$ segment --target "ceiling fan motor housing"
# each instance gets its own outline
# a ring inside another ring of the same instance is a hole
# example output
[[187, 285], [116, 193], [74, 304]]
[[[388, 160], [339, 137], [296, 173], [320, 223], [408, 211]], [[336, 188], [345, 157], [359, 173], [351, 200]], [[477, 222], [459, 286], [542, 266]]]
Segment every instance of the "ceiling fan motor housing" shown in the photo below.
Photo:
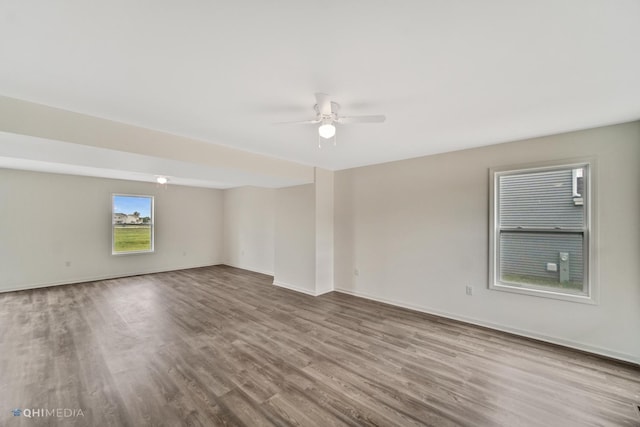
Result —
[[319, 106], [318, 104], [313, 105], [317, 115], [317, 119], [322, 121], [323, 124], [330, 124], [337, 120], [337, 113], [340, 109], [340, 105], [334, 101], [330, 102], [331, 108], [331, 114], [322, 114]]

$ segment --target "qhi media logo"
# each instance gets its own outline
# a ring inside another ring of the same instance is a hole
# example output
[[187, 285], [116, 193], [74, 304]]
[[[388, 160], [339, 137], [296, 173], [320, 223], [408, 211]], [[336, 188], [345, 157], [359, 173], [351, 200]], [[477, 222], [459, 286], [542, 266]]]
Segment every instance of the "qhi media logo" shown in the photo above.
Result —
[[84, 413], [82, 409], [60, 408], [49, 409], [43, 408], [27, 408], [23, 409], [18, 408], [11, 410], [14, 417], [21, 416], [28, 418], [52, 417], [61, 418], [84, 417]]

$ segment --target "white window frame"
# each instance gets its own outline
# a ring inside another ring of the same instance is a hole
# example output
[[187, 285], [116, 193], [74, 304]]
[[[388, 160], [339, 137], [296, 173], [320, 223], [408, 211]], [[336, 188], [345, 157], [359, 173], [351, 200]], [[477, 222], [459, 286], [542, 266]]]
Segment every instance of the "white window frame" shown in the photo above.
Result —
[[[111, 193], [111, 249], [112, 255], [116, 256], [129, 255], [146, 254], [155, 252], [155, 200], [154, 196], [148, 195], [116, 193]], [[143, 250], [120, 252], [115, 252], [115, 223], [113, 218], [115, 203], [115, 197], [117, 196], [132, 197], [147, 198], [151, 199], [150, 225], [151, 231], [151, 248], [148, 250]]]
[[[596, 196], [597, 170], [595, 158], [580, 158], [567, 160], [490, 168], [489, 173], [490, 192], [489, 203], [489, 289], [527, 295], [588, 304], [598, 304], [598, 297], [597, 238], [597, 218], [596, 211], [597, 203]], [[583, 190], [583, 198], [586, 202], [585, 207], [584, 247], [585, 273], [585, 294], [574, 294], [548, 288], [540, 289], [519, 283], [505, 282], [500, 280], [499, 251], [500, 226], [499, 221], [499, 203], [498, 180], [500, 176], [539, 172], [556, 170], [585, 168], [586, 183]]]

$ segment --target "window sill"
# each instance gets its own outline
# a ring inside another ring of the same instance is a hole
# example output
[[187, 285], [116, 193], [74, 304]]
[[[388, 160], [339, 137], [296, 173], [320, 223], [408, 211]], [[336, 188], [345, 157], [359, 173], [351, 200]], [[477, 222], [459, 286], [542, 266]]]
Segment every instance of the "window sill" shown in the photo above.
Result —
[[152, 250], [143, 251], [139, 251], [119, 252], [112, 252], [113, 257], [114, 256], [133, 255], [150, 254], [155, 252], [155, 250], [153, 248]]
[[552, 290], [528, 288], [514, 284], [497, 282], [497, 283], [490, 284], [489, 289], [494, 290], [519, 294], [539, 297], [586, 304], [595, 305], [598, 304], [593, 295], [578, 294], [566, 293]]

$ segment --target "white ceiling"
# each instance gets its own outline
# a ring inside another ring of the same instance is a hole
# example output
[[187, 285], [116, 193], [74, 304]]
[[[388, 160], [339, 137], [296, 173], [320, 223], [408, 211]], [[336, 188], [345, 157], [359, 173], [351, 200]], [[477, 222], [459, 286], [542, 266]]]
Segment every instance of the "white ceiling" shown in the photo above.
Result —
[[[225, 2], [207, 0], [165, 1], [0, 0], [0, 95], [12, 97], [328, 169], [335, 170], [640, 119], [640, 0], [486, 0], [482, 1], [420, 0], [399, 2], [350, 0], [314, 2], [296, 0], [268, 2], [256, 0]], [[345, 115], [387, 114], [384, 124], [355, 124], [337, 128], [337, 146], [317, 147], [317, 129], [312, 125], [277, 125], [273, 122], [312, 119], [315, 92], [329, 93]]]

